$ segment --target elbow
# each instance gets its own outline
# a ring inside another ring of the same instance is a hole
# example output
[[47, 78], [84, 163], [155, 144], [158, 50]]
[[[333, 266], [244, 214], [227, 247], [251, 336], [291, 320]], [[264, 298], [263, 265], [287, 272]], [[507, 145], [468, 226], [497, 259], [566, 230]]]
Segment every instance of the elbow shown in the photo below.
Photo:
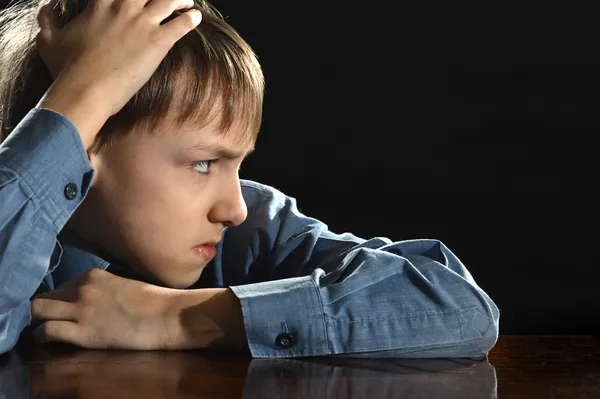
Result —
[[486, 354], [495, 346], [498, 340], [499, 336], [499, 325], [500, 313], [499, 309], [495, 303], [490, 300], [490, 311], [489, 315], [491, 322], [490, 326], [487, 331], [484, 335], [484, 343], [482, 349]]
[[488, 353], [497, 343], [499, 335], [500, 311], [499, 307], [497, 305], [490, 297], [487, 293], [480, 289], [480, 299], [479, 303], [481, 307], [481, 312], [487, 317], [490, 322], [487, 330], [483, 332], [482, 348], [482, 352]]
[[476, 344], [477, 347], [475, 349], [479, 352], [481, 356], [486, 356], [493, 348], [496, 344], [498, 340], [499, 336], [499, 319], [497, 318], [491, 321], [488, 329], [484, 333], [482, 337]]
[[7, 353], [14, 348], [15, 344], [15, 343], [8, 340], [4, 337], [3, 337], [1, 338], [0, 339], [0, 355]]
[[8, 312], [9, 313], [0, 314], [0, 354], [8, 352], [15, 347], [22, 331], [28, 326], [31, 320], [30, 309], [30, 301], [26, 301], [18, 307]]
[[0, 355], [8, 352], [13, 349], [16, 344], [18, 338], [18, 334], [14, 334], [14, 332], [9, 328], [9, 324], [7, 318], [0, 316]]
[[496, 304], [485, 294], [486, 301], [479, 302], [473, 307], [474, 311], [474, 316], [466, 332], [465, 330], [464, 347], [465, 353], [463, 357], [485, 357], [497, 343], [499, 336], [499, 325], [500, 311]]

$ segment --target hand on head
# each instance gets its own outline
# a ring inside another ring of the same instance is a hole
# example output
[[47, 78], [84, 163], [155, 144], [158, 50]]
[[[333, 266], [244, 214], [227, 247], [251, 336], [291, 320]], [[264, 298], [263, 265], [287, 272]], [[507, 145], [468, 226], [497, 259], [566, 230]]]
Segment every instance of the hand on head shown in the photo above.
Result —
[[39, 9], [37, 17], [40, 30], [36, 38], [36, 43], [40, 54], [55, 81], [59, 79], [67, 83], [75, 93], [90, 90], [97, 94], [100, 89], [112, 115], [118, 112], [150, 78], [173, 45], [201, 22], [202, 15], [199, 9], [189, 9], [161, 26], [161, 22], [178, 10], [194, 7], [194, 0], [155, 0], [146, 5], [147, 0], [90, 0], [82, 13], [71, 20], [63, 27], [59, 27], [58, 4], [56, 0], [52, 0]]

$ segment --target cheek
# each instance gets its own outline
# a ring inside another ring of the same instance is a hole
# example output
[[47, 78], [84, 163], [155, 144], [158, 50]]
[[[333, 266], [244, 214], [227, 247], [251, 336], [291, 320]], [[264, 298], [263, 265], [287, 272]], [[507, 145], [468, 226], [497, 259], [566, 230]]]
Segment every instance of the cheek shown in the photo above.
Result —
[[[146, 233], [150, 231], [157, 239], [171, 241], [182, 235], [188, 235], [192, 232], [198, 231], [206, 217], [208, 210], [206, 198], [206, 188], [201, 186], [198, 179], [194, 180], [193, 172], [172, 168], [172, 172], [162, 171], [155, 174], [150, 173], [138, 173], [135, 178], [119, 185], [119, 191], [123, 193], [123, 197], [118, 206], [121, 218], [127, 221], [128, 229], [141, 229]], [[192, 176], [187, 176], [187, 172]]]
[[[211, 184], [212, 180], [195, 174], [189, 170], [173, 168], [160, 168], [154, 172], [147, 169], [142, 170], [133, 168], [126, 170], [114, 170], [99, 176], [95, 189], [100, 195], [104, 216], [99, 219], [111, 232], [106, 237], [110, 243], [109, 247], [118, 258], [153, 275], [163, 282], [179, 279], [189, 285], [197, 279], [201, 270], [191, 248], [208, 237], [212, 238], [214, 229], [209, 226], [208, 216], [211, 194], [216, 189]], [[167, 270], [165, 264], [171, 265]]]
[[198, 175], [183, 166], [178, 167], [164, 163], [152, 162], [156, 167], [142, 166], [149, 163], [136, 162], [132, 156], [131, 161], [117, 162], [113, 159], [98, 165], [97, 174], [98, 179], [94, 182], [97, 191], [101, 193], [103, 207], [111, 214], [107, 217], [115, 223], [121, 234], [129, 236], [129, 240], [136, 240], [138, 235], [145, 236], [147, 241], [155, 241], [171, 242], [181, 236], [186, 236], [198, 231], [207, 220], [210, 179]]

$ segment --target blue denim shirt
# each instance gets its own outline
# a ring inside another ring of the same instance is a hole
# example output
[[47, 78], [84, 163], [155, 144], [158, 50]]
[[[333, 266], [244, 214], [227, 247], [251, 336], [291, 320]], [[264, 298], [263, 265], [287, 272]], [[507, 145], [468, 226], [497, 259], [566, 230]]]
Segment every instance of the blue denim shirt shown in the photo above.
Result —
[[[242, 193], [248, 209], [247, 219], [238, 226], [226, 229], [215, 256], [193, 288], [230, 287], [241, 302], [248, 346], [253, 357], [292, 357], [326, 355], [365, 357], [484, 357], [498, 339], [499, 308], [478, 285], [461, 261], [439, 240], [425, 239], [394, 242], [384, 236], [365, 240], [350, 233], [333, 234], [323, 222], [300, 213], [295, 199], [270, 186], [241, 179]], [[0, 353], [10, 351], [24, 328], [31, 322], [30, 299], [38, 292], [49, 290], [93, 268], [101, 268], [124, 277], [142, 280], [128, 269], [97, 257], [63, 226], [85, 197], [94, 173], [75, 125], [59, 113], [45, 108], [33, 108], [0, 147]], [[78, 196], [70, 200], [64, 189], [69, 184], [77, 184]]]

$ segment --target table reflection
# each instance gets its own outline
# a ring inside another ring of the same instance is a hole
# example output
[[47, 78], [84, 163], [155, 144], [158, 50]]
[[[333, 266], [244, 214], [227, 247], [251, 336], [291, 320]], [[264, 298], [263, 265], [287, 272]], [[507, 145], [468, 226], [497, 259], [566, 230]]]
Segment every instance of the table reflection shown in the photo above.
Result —
[[134, 397], [153, 398], [343, 398], [367, 399], [382, 398], [497, 398], [497, 384], [495, 368], [486, 360], [452, 359], [358, 359], [342, 358], [266, 359], [251, 359], [240, 354], [222, 353], [209, 353], [198, 351], [147, 352], [86, 350], [62, 344], [46, 344], [22, 348], [0, 356], [0, 398], [130, 398]]

